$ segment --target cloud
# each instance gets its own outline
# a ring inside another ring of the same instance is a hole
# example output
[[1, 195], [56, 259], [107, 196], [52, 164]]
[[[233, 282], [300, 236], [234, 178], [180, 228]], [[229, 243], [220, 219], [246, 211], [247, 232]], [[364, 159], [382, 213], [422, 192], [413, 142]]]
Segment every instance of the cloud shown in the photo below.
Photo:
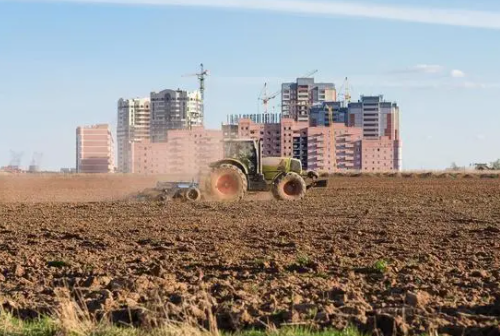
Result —
[[457, 69], [448, 70], [445, 66], [433, 64], [434, 65], [426, 64], [420, 64], [401, 70], [396, 70], [389, 73], [394, 74], [400, 74], [409, 75], [413, 74], [434, 75], [439, 75], [437, 76], [431, 76], [436, 79], [453, 78], [459, 79], [467, 77], [464, 71]]
[[466, 76], [464, 72], [460, 70], [456, 69], [455, 69], [450, 72], [450, 76], [454, 78], [464, 78]]
[[440, 73], [444, 71], [444, 67], [440, 65], [435, 65], [419, 64], [421, 65], [417, 65], [409, 69], [410, 71], [423, 73], [430, 74], [435, 74]]
[[57, 2], [80, 3], [100, 3], [122, 5], [146, 5], [169, 6], [204, 7], [255, 10], [327, 16], [339, 16], [358, 17], [399, 21], [469, 27], [491, 29], [500, 29], [500, 12], [490, 12], [461, 9], [446, 9], [375, 4], [371, 3], [340, 1], [275, 0], [145, 0], [16, 0], [27, 2]]
[[403, 69], [399, 69], [389, 72], [392, 74], [437, 74], [441, 73], [446, 69], [443, 66], [434, 64], [416, 64], [418, 65], [408, 67]]
[[486, 136], [482, 134], [477, 134], [476, 137], [477, 140], [481, 141], [486, 139]]

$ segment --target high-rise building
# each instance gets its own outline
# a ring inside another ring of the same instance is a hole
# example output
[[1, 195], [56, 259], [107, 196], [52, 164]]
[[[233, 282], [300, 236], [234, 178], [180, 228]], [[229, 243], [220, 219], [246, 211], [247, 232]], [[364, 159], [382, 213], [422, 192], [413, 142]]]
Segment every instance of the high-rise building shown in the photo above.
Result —
[[136, 99], [121, 99], [118, 101], [117, 124], [117, 141], [118, 171], [122, 173], [131, 173], [133, 169], [132, 164], [132, 158], [131, 151], [133, 143], [139, 141], [150, 139], [150, 98], [138, 98]]
[[336, 91], [334, 83], [315, 83], [313, 78], [298, 78], [295, 83], [283, 83], [282, 86], [281, 98], [282, 106], [282, 114], [283, 118], [291, 118], [297, 121], [309, 121], [309, 114], [310, 110], [313, 105], [327, 101], [336, 101]]
[[97, 125], [78, 127], [76, 131], [76, 169], [78, 173], [110, 173], [114, 171], [113, 137], [109, 125], [103, 124]]
[[150, 134], [152, 142], [163, 142], [167, 141], [166, 136], [167, 130], [189, 129], [192, 127], [203, 126], [203, 103], [201, 95], [199, 91], [189, 92], [178, 89], [179, 90], [164, 90], [158, 93], [152, 92], [150, 96], [151, 104], [151, 119]]
[[348, 107], [343, 107], [341, 102], [324, 102], [317, 104], [313, 105], [310, 112], [310, 126], [330, 126], [330, 117], [334, 123], [339, 123], [347, 125], [348, 117]]
[[348, 126], [353, 127], [359, 127], [363, 129], [363, 137], [366, 139], [376, 139], [385, 136], [392, 140], [400, 140], [399, 127], [399, 108], [396, 103], [388, 102], [384, 100], [382, 95], [379, 96], [361, 96], [361, 98], [358, 102], [350, 103], [348, 106]]

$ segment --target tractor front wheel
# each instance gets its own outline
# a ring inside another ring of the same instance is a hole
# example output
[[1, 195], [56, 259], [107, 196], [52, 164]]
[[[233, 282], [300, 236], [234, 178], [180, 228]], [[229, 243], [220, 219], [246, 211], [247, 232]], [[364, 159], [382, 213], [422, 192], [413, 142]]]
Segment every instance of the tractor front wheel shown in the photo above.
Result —
[[247, 191], [248, 183], [245, 174], [236, 166], [229, 164], [223, 164], [212, 171], [209, 182], [209, 193], [218, 200], [227, 201], [237, 201], [242, 200]]
[[278, 200], [293, 201], [301, 200], [305, 197], [307, 188], [306, 184], [303, 178], [299, 175], [295, 173], [291, 172], [278, 178], [273, 185], [272, 191], [274, 198]]

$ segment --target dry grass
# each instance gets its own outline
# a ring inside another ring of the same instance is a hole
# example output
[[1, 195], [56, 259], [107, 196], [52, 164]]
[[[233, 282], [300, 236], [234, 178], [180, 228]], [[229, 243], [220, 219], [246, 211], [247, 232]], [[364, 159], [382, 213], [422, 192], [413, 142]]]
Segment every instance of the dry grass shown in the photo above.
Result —
[[[226, 333], [219, 331], [215, 317], [212, 312], [212, 307], [209, 303], [208, 293], [206, 293], [207, 305], [205, 312], [208, 322], [208, 328], [202, 327], [198, 322], [197, 318], [191, 315], [187, 309], [185, 313], [185, 320], [181, 322], [168, 319], [168, 311], [155, 311], [161, 315], [161, 319], [152, 319], [149, 324], [139, 328], [131, 325], [115, 325], [108, 319], [104, 317], [99, 320], [94, 319], [84, 305], [79, 304], [69, 297], [69, 291], [62, 291], [63, 295], [58, 295], [59, 306], [53, 313], [51, 317], [45, 317], [27, 321], [16, 318], [13, 314], [5, 311], [0, 307], [0, 335], [19, 336], [61, 336], [65, 335], [78, 336], [207, 336], [220, 336], [224, 335], [239, 336], [363, 336], [356, 329], [350, 328], [342, 331], [326, 330], [319, 332], [304, 328], [288, 328], [278, 329], [273, 326], [268, 326], [267, 330], [250, 330], [233, 333]], [[162, 303], [159, 297], [157, 302]]]

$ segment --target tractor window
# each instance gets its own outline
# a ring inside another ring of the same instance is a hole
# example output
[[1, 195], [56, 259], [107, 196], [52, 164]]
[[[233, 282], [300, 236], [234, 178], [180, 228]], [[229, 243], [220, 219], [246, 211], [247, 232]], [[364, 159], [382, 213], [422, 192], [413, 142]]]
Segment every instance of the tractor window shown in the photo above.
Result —
[[257, 155], [255, 146], [253, 141], [243, 142], [244, 141], [226, 142], [225, 151], [225, 157], [234, 159], [238, 160], [247, 166], [249, 172], [255, 174], [257, 171]]

